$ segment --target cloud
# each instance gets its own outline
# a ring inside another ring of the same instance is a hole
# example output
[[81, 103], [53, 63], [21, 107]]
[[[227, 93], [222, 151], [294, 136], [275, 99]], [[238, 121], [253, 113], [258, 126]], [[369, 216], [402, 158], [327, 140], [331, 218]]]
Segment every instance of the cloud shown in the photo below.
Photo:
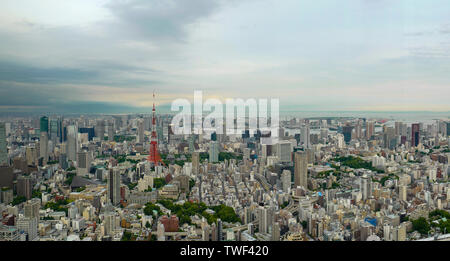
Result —
[[109, 25], [114, 27], [111, 29], [117, 30], [126, 35], [154, 41], [166, 40], [183, 41], [186, 36], [186, 27], [194, 23], [200, 19], [209, 16], [220, 7], [220, 1], [214, 0], [191, 0], [187, 1], [183, 0], [114, 0], [105, 5], [117, 19]]

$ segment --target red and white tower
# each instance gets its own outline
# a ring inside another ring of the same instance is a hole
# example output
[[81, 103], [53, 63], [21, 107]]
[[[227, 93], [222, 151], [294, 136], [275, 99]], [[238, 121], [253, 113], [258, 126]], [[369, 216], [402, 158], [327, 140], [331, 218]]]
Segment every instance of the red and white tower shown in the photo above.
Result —
[[[150, 149], [149, 154], [148, 161], [154, 164], [155, 166], [160, 164], [161, 163], [165, 165], [163, 161], [162, 161], [158, 151], [158, 145], [156, 127], [156, 114], [155, 103], [153, 100], [152, 119], [152, 129], [151, 136]], [[153, 93], [153, 99], [155, 99], [155, 93]]]

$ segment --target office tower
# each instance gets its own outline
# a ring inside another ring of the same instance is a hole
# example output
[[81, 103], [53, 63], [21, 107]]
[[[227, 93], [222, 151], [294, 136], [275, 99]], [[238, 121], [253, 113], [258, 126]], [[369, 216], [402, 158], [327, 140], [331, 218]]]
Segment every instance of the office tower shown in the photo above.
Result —
[[144, 124], [144, 128], [146, 131], [150, 131], [151, 129], [151, 117], [146, 116], [143, 118]]
[[48, 134], [49, 128], [49, 120], [47, 116], [42, 116], [40, 119], [40, 132], [47, 132]]
[[105, 130], [105, 124], [104, 120], [98, 120], [96, 126], [94, 128], [96, 138], [97, 137], [102, 141], [104, 140]]
[[355, 138], [357, 139], [361, 139], [362, 137], [362, 128], [360, 120], [358, 120], [357, 124], [355, 126]]
[[223, 225], [221, 219], [219, 219], [221, 218], [217, 219], [217, 240], [219, 241], [223, 241]]
[[383, 133], [383, 143], [385, 148], [389, 148], [391, 149], [395, 148], [396, 144], [396, 142], [395, 129], [391, 127], [386, 127]]
[[31, 200], [32, 192], [32, 181], [30, 177], [22, 176], [17, 179], [17, 194], [18, 196], [22, 196], [29, 200], [30, 198]]
[[278, 222], [275, 222], [272, 227], [272, 233], [271, 237], [272, 236], [271, 240], [274, 241], [280, 241], [280, 226]]
[[107, 184], [108, 190], [108, 197], [113, 205], [116, 205], [120, 203], [120, 181], [121, 177], [120, 172], [118, 168], [111, 168], [109, 171]]
[[40, 158], [43, 158], [43, 165], [46, 165], [48, 161], [48, 137], [47, 132], [43, 131], [45, 132], [41, 132], [40, 139]]
[[297, 151], [294, 155], [295, 155], [294, 160], [294, 183], [295, 187], [301, 186], [306, 189], [307, 189], [307, 156], [306, 152], [301, 151]]
[[108, 139], [109, 141], [113, 141], [114, 139], [114, 127], [112, 122], [109, 122], [108, 125]]
[[400, 186], [399, 187], [399, 199], [405, 201], [407, 200], [407, 186], [403, 185], [402, 185]]
[[251, 149], [249, 148], [244, 148], [243, 153], [243, 159], [245, 160], [249, 160], [250, 158]]
[[283, 192], [288, 193], [290, 188], [291, 188], [291, 171], [287, 170], [283, 170], [281, 177], [282, 186]]
[[53, 144], [56, 144], [58, 140], [58, 121], [55, 119], [54, 119], [50, 120], [50, 122], [48, 136], [49, 134], [49, 140], [51, 140]]
[[27, 241], [32, 241], [37, 238], [38, 234], [38, 219], [34, 218], [20, 217], [17, 221], [17, 225], [16, 225], [19, 231], [22, 232], [26, 233], [27, 237]]
[[6, 130], [5, 123], [1, 122], [0, 123], [0, 166], [4, 165], [8, 165], [8, 156], [7, 149], [6, 134]]
[[403, 125], [402, 122], [395, 122], [394, 132], [396, 136], [398, 136], [402, 135], [402, 129]]
[[142, 119], [138, 119], [137, 126], [137, 143], [144, 143], [144, 121]]
[[367, 121], [366, 124], [366, 138], [367, 140], [371, 139], [371, 138], [374, 134], [374, 130], [375, 130], [374, 126], [374, 122], [372, 121]]
[[269, 216], [268, 209], [264, 207], [260, 206], [257, 211], [259, 223], [259, 233], [267, 233], [268, 231], [268, 220]]
[[61, 143], [65, 141], [66, 141], [66, 133], [64, 124], [63, 119], [64, 118], [58, 118], [57, 121], [58, 126], [57, 127], [57, 131], [59, 139], [60, 144]]
[[412, 124], [411, 129], [411, 146], [414, 147], [418, 146], [418, 145], [420, 141], [420, 124], [419, 124], [415, 123], [417, 124]]
[[353, 127], [351, 126], [344, 126], [343, 129], [344, 140], [347, 144], [351, 141], [352, 137], [352, 133]]
[[261, 149], [261, 158], [265, 159], [266, 158], [269, 156], [271, 156], [271, 145], [266, 144], [262, 144]]
[[285, 136], [285, 129], [281, 127], [279, 127], [278, 132], [279, 130], [278, 137], [279, 139], [283, 139]]
[[360, 190], [362, 194], [362, 198], [364, 201], [371, 197], [371, 191], [372, 193], [371, 185], [371, 181], [369, 177], [365, 175], [361, 177], [360, 182]]
[[192, 153], [195, 151], [195, 145], [196, 135], [190, 135], [188, 140], [189, 152]]
[[328, 135], [328, 129], [326, 129], [322, 128], [321, 130], [320, 128], [320, 139], [324, 141], [325, 142], [327, 141]]
[[307, 155], [307, 160], [308, 164], [314, 164], [315, 160], [315, 156], [314, 149], [306, 149], [305, 151]]
[[72, 125], [67, 127], [67, 153], [68, 159], [72, 161], [76, 161], [76, 154], [78, 150], [78, 146], [77, 137], [78, 133], [77, 132], [76, 126]]
[[78, 153], [77, 154], [77, 176], [84, 176], [88, 174], [90, 169], [90, 156], [88, 152], [87, 151], [83, 151]]
[[212, 141], [210, 142], [209, 155], [209, 162], [213, 162], [211, 163], [217, 162], [219, 161], [218, 157], [219, 153], [219, 143], [216, 141]]
[[26, 155], [27, 165], [31, 166], [32, 165], [36, 165], [37, 157], [37, 152], [35, 147], [28, 146], [26, 149]]
[[8, 167], [10, 166], [2, 165], [4, 166], [0, 166], [0, 189], [4, 187], [13, 188], [14, 176], [14, 174], [13, 167]]
[[447, 122], [446, 125], [447, 125], [446, 128], [446, 135], [449, 136], [450, 136], [450, 122]]
[[200, 159], [199, 152], [193, 152], [192, 155], [192, 164], [193, 172], [194, 174], [198, 174], [199, 173], [199, 169]]
[[39, 219], [39, 211], [41, 204], [40, 199], [34, 198], [24, 203], [24, 214], [26, 218], [35, 218]]
[[68, 168], [67, 155], [68, 154], [62, 153], [61, 153], [59, 157], [59, 164], [62, 169], [64, 169], [64, 170]]
[[0, 191], [0, 202], [6, 204], [8, 204], [12, 202], [14, 197], [13, 194], [13, 189], [11, 188], [2, 187], [2, 189]]
[[79, 128], [79, 133], [84, 133], [88, 134], [88, 140], [91, 141], [95, 135], [95, 131], [94, 128], [81, 127], [83, 128]]
[[110, 236], [112, 236], [113, 235], [116, 228], [116, 226], [115, 215], [112, 213], [106, 213], [104, 216], [104, 222], [103, 220], [104, 226], [105, 235]]
[[287, 141], [282, 141], [277, 144], [277, 156], [280, 162], [284, 163], [291, 162], [292, 144], [291, 142]]
[[309, 125], [305, 125], [301, 127], [300, 141], [301, 145], [302, 145], [306, 148], [310, 148], [311, 144], [310, 143], [310, 129]]

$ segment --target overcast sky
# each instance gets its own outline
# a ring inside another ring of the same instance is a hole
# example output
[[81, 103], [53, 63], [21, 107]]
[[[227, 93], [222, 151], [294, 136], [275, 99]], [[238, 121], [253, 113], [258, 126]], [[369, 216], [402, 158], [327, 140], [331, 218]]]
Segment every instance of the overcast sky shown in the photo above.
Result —
[[0, 14], [0, 111], [85, 112], [108, 112], [147, 111], [152, 102], [152, 91], [157, 90], [158, 104], [168, 104], [176, 98], [192, 98], [194, 90], [202, 90], [205, 97], [228, 98], [280, 98], [281, 109], [306, 111], [349, 110], [396, 111], [417, 110], [450, 111], [450, 5], [448, 0], [344, 0], [307, 0], [134, 0], [2, 0]]

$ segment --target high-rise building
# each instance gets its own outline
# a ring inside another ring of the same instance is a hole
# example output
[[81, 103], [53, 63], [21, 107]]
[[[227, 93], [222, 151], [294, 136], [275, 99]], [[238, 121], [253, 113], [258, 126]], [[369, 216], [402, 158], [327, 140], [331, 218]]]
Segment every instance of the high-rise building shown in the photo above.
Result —
[[200, 159], [199, 152], [193, 152], [192, 155], [192, 164], [193, 172], [194, 174], [198, 174], [199, 172], [199, 167]]
[[295, 187], [301, 186], [306, 189], [307, 189], [307, 164], [308, 166], [307, 156], [306, 152], [302, 151], [296, 151], [294, 155], [294, 183]]
[[0, 166], [4, 165], [8, 165], [8, 156], [7, 149], [6, 134], [6, 130], [5, 123], [1, 122], [0, 123]]
[[209, 162], [218, 162], [219, 160], [218, 156], [219, 154], [219, 143], [216, 141], [212, 141], [210, 142], [209, 155]]
[[418, 145], [420, 141], [420, 124], [416, 123], [417, 124], [412, 124], [411, 129], [411, 146], [415, 147], [418, 146]]
[[32, 146], [28, 146], [26, 149], [26, 155], [27, 165], [31, 166], [32, 165], [36, 165], [37, 157], [37, 153], [36, 148]]
[[77, 152], [77, 176], [84, 176], [88, 174], [90, 169], [90, 159], [89, 154], [87, 151]]
[[48, 161], [48, 137], [47, 132], [43, 131], [40, 135], [40, 158], [44, 159], [43, 160], [43, 165], [46, 165]]
[[105, 124], [104, 120], [98, 120], [96, 125], [94, 129], [95, 131], [95, 136], [98, 137], [102, 141], [104, 140], [105, 130]]
[[344, 126], [343, 129], [344, 140], [347, 144], [348, 143], [350, 142], [352, 138], [352, 134], [353, 128], [352, 126]]
[[139, 119], [137, 123], [137, 143], [144, 143], [144, 123], [143, 119]]
[[120, 203], [120, 181], [121, 177], [120, 172], [118, 168], [114, 167], [109, 170], [107, 185], [108, 189], [108, 198], [114, 206]]
[[27, 201], [24, 205], [24, 214], [26, 218], [35, 218], [39, 219], [39, 212], [40, 206], [41, 204], [40, 199], [34, 198], [32, 199]]
[[67, 153], [68, 159], [72, 161], [76, 161], [76, 154], [78, 150], [78, 145], [77, 138], [78, 134], [77, 131], [76, 126], [72, 125], [67, 127]]
[[58, 140], [58, 120], [54, 119], [52, 119], [51, 121], [50, 119], [49, 132], [48, 131], [49, 138], [52, 142], [55, 145]]
[[49, 120], [47, 116], [42, 116], [40, 119], [40, 132], [47, 132], [48, 134], [49, 128]]
[[290, 141], [282, 141], [277, 144], [277, 156], [280, 162], [284, 163], [291, 162], [292, 144]]
[[14, 174], [13, 167], [8, 166], [4, 165], [5, 166], [0, 166], [0, 189], [4, 187], [13, 188], [14, 176]]
[[57, 133], [58, 131], [59, 142], [62, 143], [67, 140], [66, 135], [66, 127], [65, 129], [63, 118], [58, 118], [57, 122], [58, 126]]
[[20, 217], [17, 221], [17, 227], [19, 231], [26, 233], [27, 237], [27, 241], [32, 241], [37, 238], [38, 234], [38, 219], [34, 218]]
[[367, 140], [371, 139], [371, 138], [374, 134], [375, 133], [374, 122], [372, 121], [367, 121], [366, 124], [366, 138]]
[[22, 176], [17, 179], [17, 195], [25, 197], [27, 200], [31, 199], [32, 193], [32, 182], [31, 178], [26, 176]]
[[289, 170], [283, 170], [281, 177], [282, 186], [283, 192], [288, 193], [288, 192], [291, 187], [291, 171]]
[[407, 200], [407, 186], [403, 185], [402, 185], [400, 186], [399, 187], [399, 199], [405, 201]]
[[113, 235], [116, 228], [116, 219], [114, 214], [112, 213], [106, 213], [104, 216], [104, 227], [105, 235], [111, 236]]
[[310, 139], [310, 129], [309, 125], [306, 125], [301, 127], [300, 141], [301, 145], [302, 145], [306, 148], [310, 148], [311, 144]]
[[364, 201], [371, 197], [372, 192], [371, 185], [371, 181], [369, 177], [364, 175], [364, 176], [361, 177], [360, 182], [360, 190], [362, 194], [362, 198]]
[[109, 122], [107, 128], [108, 126], [108, 139], [109, 141], [113, 141], [114, 139], [114, 126], [112, 122]]
[[280, 226], [278, 222], [275, 222], [272, 227], [272, 236], [271, 240], [274, 241], [279, 241], [280, 239]]
[[88, 140], [91, 141], [95, 135], [95, 131], [94, 128], [81, 127], [83, 128], [79, 128], [79, 133], [84, 133], [88, 134]]

